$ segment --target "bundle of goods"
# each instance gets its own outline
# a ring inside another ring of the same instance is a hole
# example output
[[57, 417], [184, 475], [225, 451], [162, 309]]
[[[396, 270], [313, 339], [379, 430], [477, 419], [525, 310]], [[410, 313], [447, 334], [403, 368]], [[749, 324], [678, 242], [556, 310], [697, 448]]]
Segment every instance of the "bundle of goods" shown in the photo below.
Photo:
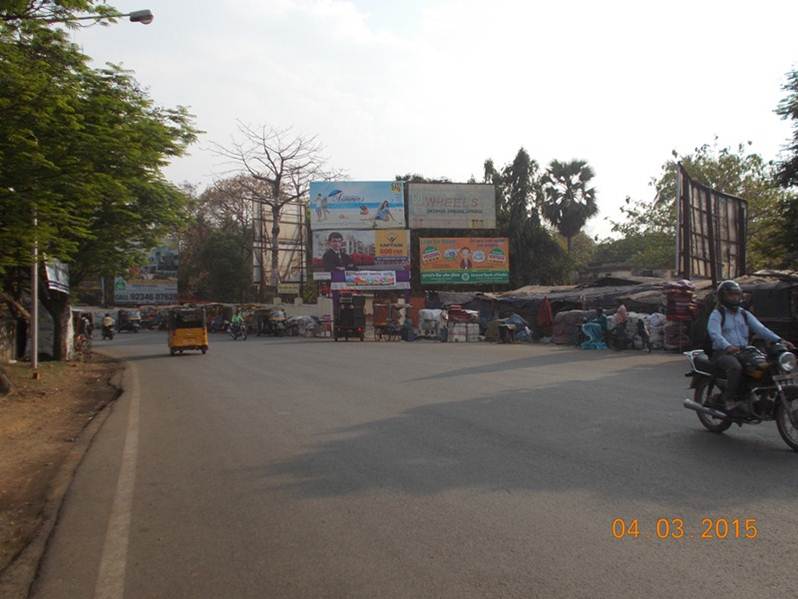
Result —
[[664, 328], [664, 349], [671, 351], [681, 350], [690, 346], [689, 323], [678, 321], [668, 321]]
[[461, 305], [453, 304], [448, 307], [447, 312], [448, 320], [451, 322], [466, 323], [479, 323], [479, 312], [477, 311], [464, 309]]
[[565, 345], [575, 345], [578, 343], [581, 326], [585, 320], [595, 317], [595, 311], [591, 310], [570, 310], [557, 313], [555, 317], [553, 327], [552, 342], [556, 344]]
[[652, 349], [664, 349], [664, 328], [666, 324], [666, 315], [659, 313], [655, 313], [647, 316], [646, 321], [648, 328], [650, 339]]
[[695, 286], [689, 281], [685, 280], [681, 280], [676, 282], [670, 282], [665, 284], [663, 290], [666, 296], [667, 302], [666, 314], [669, 321], [685, 322], [693, 320], [697, 312], [698, 306], [694, 300]]
[[441, 328], [445, 326], [444, 323], [443, 310], [439, 309], [421, 309], [419, 312], [419, 330], [421, 335], [426, 336], [439, 337]]
[[479, 342], [479, 323], [450, 322], [448, 326], [448, 333], [447, 340], [450, 342]]

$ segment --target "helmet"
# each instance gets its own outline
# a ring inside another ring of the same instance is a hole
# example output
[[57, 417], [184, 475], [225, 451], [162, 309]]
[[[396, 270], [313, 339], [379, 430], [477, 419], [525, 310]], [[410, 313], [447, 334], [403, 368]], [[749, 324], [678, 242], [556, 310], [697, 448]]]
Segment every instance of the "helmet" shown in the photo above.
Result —
[[[717, 294], [718, 302], [723, 306], [730, 309], [735, 309], [740, 306], [742, 298], [742, 289], [738, 283], [732, 280], [727, 280], [720, 283], [717, 288]], [[728, 297], [732, 293], [737, 293], [738, 297], [733, 299]]]

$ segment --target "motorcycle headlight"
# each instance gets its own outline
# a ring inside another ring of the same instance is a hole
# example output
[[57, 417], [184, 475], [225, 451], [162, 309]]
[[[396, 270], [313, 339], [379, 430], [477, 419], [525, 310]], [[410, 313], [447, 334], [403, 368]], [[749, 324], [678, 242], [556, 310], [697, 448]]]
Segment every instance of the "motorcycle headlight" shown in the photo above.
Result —
[[797, 361], [794, 353], [790, 352], [785, 352], [780, 355], [778, 360], [781, 370], [787, 373], [793, 372], [796, 368]]

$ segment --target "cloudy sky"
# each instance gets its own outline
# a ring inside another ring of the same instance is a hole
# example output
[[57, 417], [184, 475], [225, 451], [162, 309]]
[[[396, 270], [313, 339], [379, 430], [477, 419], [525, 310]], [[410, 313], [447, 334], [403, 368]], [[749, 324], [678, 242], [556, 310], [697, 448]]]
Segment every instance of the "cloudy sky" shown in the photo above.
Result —
[[472, 174], [479, 178], [486, 157], [504, 165], [522, 145], [540, 163], [581, 157], [594, 166], [601, 215], [589, 224], [590, 232], [602, 234], [625, 196], [652, 197], [649, 181], [674, 149], [685, 152], [718, 136], [723, 145], [749, 140], [768, 158], [776, 158], [789, 134], [789, 126], [774, 114], [788, 69], [798, 64], [798, 1], [680, 1], [660, 2], [405, 0], [118, 0], [112, 3], [123, 11], [150, 8], [157, 17], [149, 27], [125, 22], [107, 28], [97, 26], [74, 34], [84, 51], [100, 62], [117, 62], [132, 70], [159, 104], [190, 106], [204, 135], [188, 156], [177, 161], [167, 171], [172, 180], [207, 185], [227, 169], [208, 148], [211, 142], [228, 143], [239, 119], [254, 125], [292, 126], [298, 133], [320, 136], [332, 167], [344, 169], [352, 180], [382, 180], [410, 171], [464, 182]]

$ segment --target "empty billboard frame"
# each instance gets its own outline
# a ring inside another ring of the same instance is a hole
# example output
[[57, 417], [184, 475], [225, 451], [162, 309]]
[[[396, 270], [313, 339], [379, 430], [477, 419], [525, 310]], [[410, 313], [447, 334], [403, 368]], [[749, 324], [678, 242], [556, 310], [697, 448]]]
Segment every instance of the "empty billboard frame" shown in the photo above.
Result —
[[680, 277], [710, 279], [715, 283], [722, 280], [735, 278], [745, 274], [748, 207], [745, 200], [711, 188], [692, 179], [680, 163], [677, 174], [677, 213], [678, 223], [676, 244], [677, 270]]

